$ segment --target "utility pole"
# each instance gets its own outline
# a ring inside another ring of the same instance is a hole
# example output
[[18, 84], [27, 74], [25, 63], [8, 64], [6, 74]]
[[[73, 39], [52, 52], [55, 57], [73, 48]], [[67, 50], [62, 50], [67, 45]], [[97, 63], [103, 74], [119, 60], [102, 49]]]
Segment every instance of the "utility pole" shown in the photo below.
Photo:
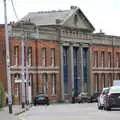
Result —
[[28, 89], [29, 85], [29, 81], [28, 68], [28, 63], [26, 62], [27, 63], [26, 66], [26, 102], [28, 106], [29, 104], [29, 90]]
[[25, 55], [26, 53], [25, 57], [26, 55], [25, 61], [26, 59], [25, 63], [26, 61], [26, 102], [28, 106], [29, 104], [29, 87], [28, 89], [29, 85], [29, 79], [28, 66], [28, 48], [27, 44], [29, 36], [27, 35], [29, 35], [27, 31], [26, 36], [26, 45], [25, 43], [26, 48], [26, 52]]
[[6, 50], [6, 65], [7, 79], [8, 91], [7, 89], [8, 93], [8, 99], [9, 113], [12, 113], [12, 101], [11, 88], [11, 84], [10, 71], [10, 62], [9, 49], [8, 33], [7, 17], [7, 11], [6, 4], [6, 0], [2, 1], [4, 2], [4, 12], [5, 26], [5, 36]]
[[[24, 69], [24, 25], [23, 25], [23, 34], [22, 34], [21, 49], [23, 50], [21, 52], [23, 54], [21, 55], [21, 74], [22, 76], [21, 77], [22, 77], [22, 108], [25, 108], [25, 76], [24, 76], [25, 69]], [[24, 24], [24, 23], [23, 23]]]
[[26, 95], [27, 105], [30, 105], [31, 101], [31, 82], [29, 76], [29, 69], [28, 71], [29, 67], [29, 61], [28, 63], [29, 59], [29, 50], [28, 43], [27, 45], [29, 38], [30, 40], [30, 31], [27, 31], [26, 40], [26, 46], [25, 44], [26, 48]]

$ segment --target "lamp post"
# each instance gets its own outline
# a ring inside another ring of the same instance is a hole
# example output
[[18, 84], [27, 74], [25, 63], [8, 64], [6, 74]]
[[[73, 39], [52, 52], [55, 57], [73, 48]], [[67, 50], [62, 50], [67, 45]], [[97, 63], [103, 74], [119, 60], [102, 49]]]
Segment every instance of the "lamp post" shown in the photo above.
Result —
[[8, 92], [8, 99], [9, 113], [12, 113], [12, 101], [11, 88], [11, 84], [10, 71], [10, 62], [9, 49], [8, 33], [7, 17], [7, 11], [6, 4], [6, 0], [2, 1], [4, 2], [4, 12], [5, 26], [5, 37], [6, 51], [6, 68], [7, 78]]

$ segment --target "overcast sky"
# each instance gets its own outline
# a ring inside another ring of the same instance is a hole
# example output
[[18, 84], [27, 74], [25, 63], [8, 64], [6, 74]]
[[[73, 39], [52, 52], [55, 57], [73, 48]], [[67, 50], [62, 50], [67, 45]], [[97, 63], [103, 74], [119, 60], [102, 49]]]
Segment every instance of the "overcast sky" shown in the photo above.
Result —
[[[83, 12], [95, 28], [97, 33], [100, 29], [107, 34], [115, 35], [120, 36], [120, 0], [13, 0], [16, 10], [17, 14], [20, 20], [23, 16], [24, 16], [29, 12], [42, 11], [59, 10], [69, 10], [71, 5], [78, 6]], [[16, 18], [12, 8], [11, 0], [6, 0], [7, 2], [7, 7], [8, 21], [16, 21]], [[0, 23], [4, 23], [4, 15], [3, 4], [3, 0], [0, 0]]]

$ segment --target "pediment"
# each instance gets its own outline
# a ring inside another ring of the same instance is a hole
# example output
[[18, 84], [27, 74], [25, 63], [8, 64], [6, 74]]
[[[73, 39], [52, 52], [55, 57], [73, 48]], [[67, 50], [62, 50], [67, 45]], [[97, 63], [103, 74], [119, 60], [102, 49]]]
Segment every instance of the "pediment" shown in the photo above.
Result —
[[63, 25], [67, 27], [78, 28], [76, 29], [86, 30], [92, 32], [94, 31], [94, 27], [92, 25], [82, 12], [79, 8], [78, 10], [77, 10], [70, 16], [65, 20]]

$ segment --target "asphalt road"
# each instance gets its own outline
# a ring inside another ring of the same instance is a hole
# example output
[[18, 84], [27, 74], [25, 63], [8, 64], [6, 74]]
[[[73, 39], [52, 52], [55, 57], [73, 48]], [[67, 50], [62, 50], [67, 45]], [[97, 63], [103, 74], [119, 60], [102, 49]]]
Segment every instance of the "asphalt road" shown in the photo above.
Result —
[[54, 104], [47, 106], [39, 106], [33, 107], [28, 111], [18, 116], [19, 120], [120, 120], [120, 109], [114, 109], [111, 111], [98, 110], [97, 107], [96, 103], [87, 103], [79, 104], [75, 103], [77, 104]]

